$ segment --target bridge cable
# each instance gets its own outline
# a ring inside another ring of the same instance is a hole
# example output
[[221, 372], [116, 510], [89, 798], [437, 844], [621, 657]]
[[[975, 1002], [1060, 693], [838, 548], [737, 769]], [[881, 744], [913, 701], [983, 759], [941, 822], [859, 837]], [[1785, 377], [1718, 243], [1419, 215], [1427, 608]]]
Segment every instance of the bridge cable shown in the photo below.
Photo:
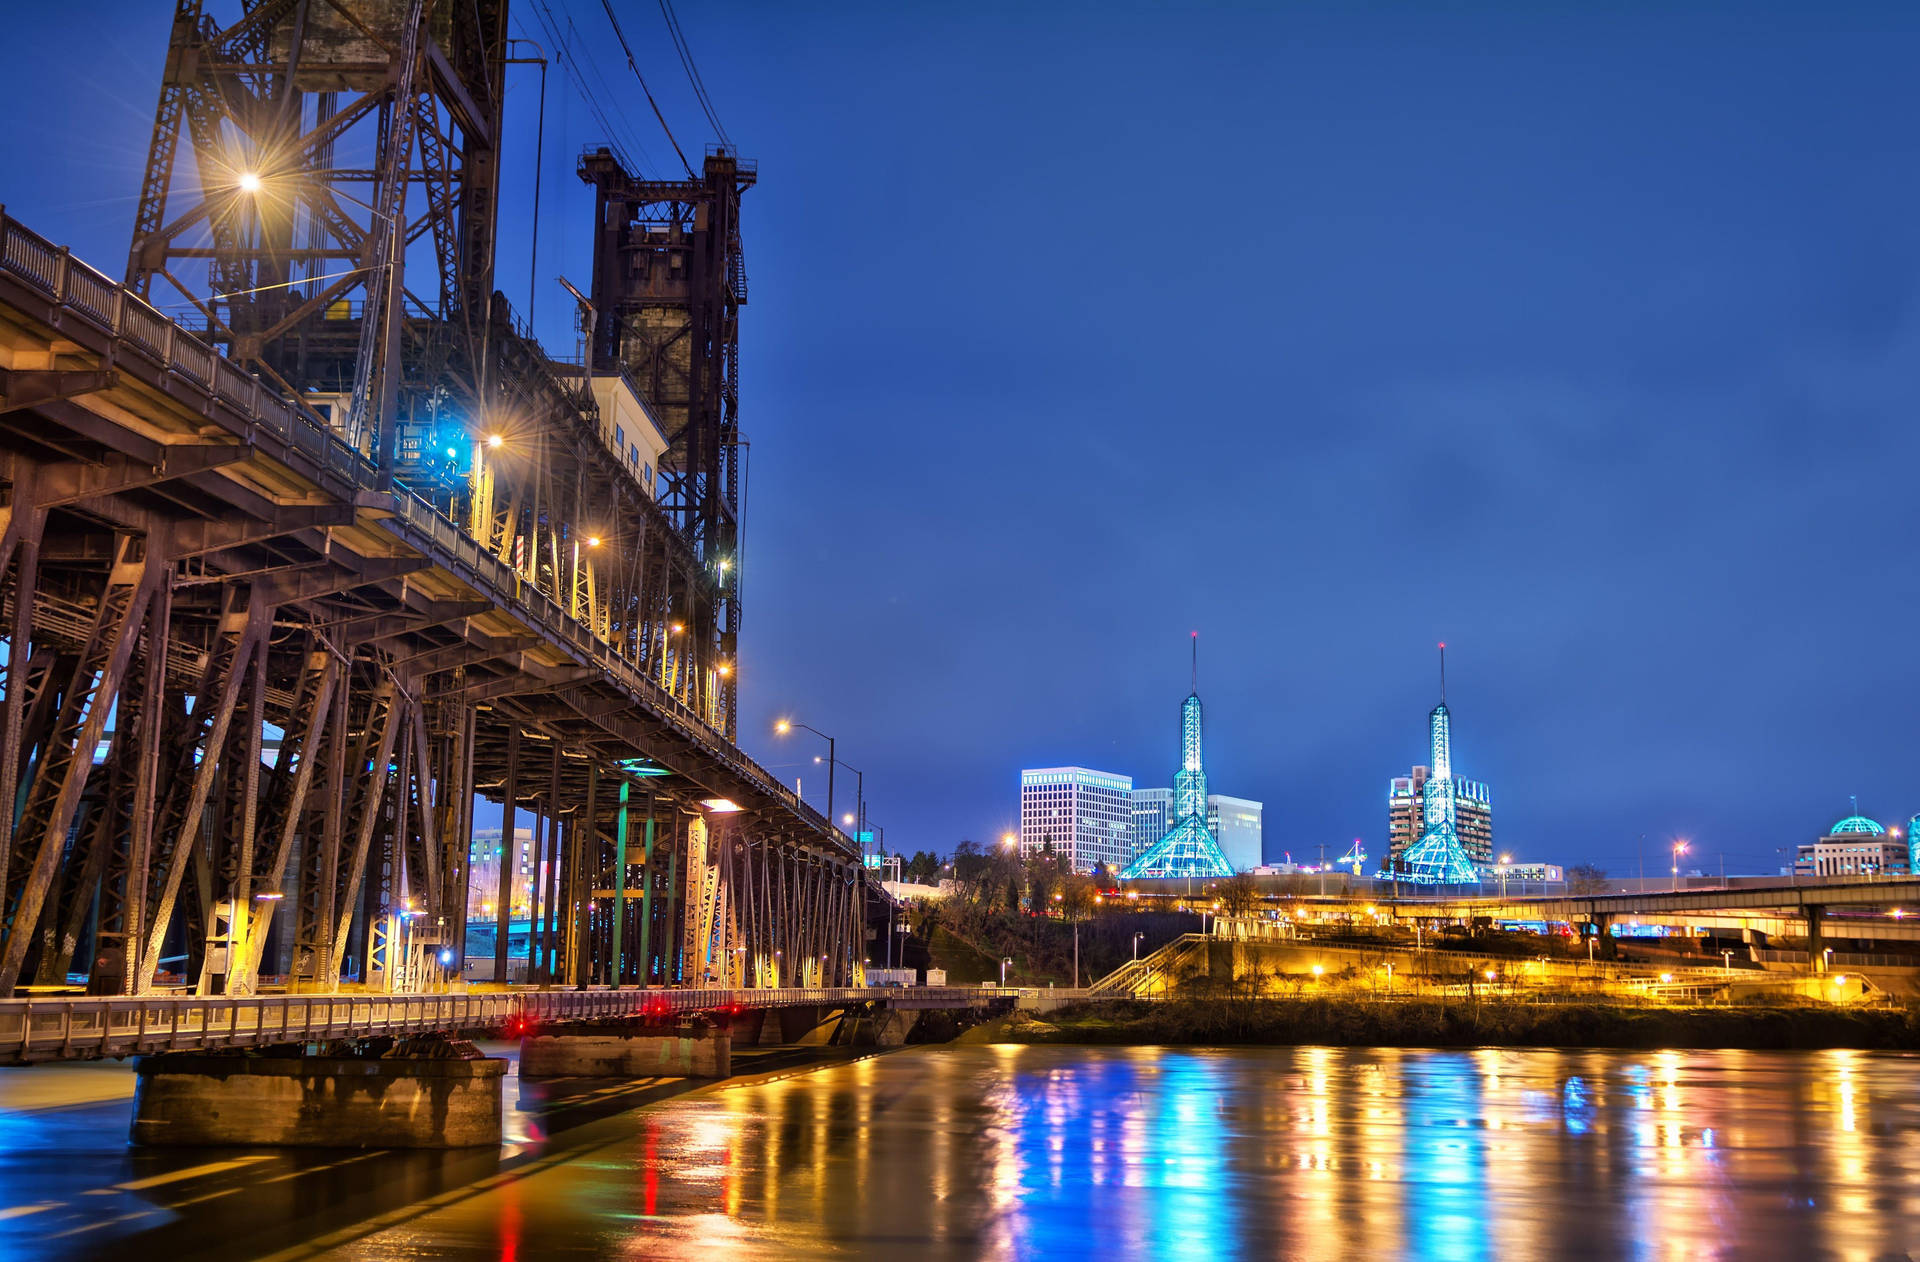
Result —
[[687, 174], [692, 179], [696, 175], [666, 121], [651, 91], [638, 67], [627, 39], [609, 0], [601, 0], [604, 9], [618, 39], [629, 67], [642, 88], [648, 102]]
[[719, 141], [729, 149], [733, 148], [730, 138], [719, 120], [670, 0], [659, 0], [661, 11], [673, 42], [696, 98]]
[[563, 24], [546, 0], [535, 0], [535, 16], [554, 51], [553, 58], [590, 112], [610, 146], [629, 169], [640, 169], [629, 154], [629, 149], [638, 154], [645, 165], [652, 166], [652, 158], [638, 141], [624, 115], [617, 108], [611, 111], [606, 108], [588, 78], [588, 71], [598, 72], [590, 59], [584, 66], [573, 49], [573, 36], [577, 31], [570, 14]]

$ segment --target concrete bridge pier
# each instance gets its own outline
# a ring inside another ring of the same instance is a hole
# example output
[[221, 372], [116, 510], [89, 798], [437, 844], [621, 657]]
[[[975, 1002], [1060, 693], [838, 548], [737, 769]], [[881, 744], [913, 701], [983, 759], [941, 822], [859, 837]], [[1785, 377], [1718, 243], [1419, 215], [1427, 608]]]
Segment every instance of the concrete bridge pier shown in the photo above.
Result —
[[1806, 905], [1803, 909], [1806, 925], [1810, 974], [1819, 975], [1826, 971], [1824, 941], [1824, 905]]
[[424, 1043], [397, 1056], [265, 1056], [249, 1053], [163, 1053], [136, 1060], [137, 1087], [131, 1141], [148, 1146], [277, 1146], [369, 1148], [448, 1148], [496, 1146], [501, 1142], [504, 1059], [481, 1057], [462, 1041]]
[[732, 1032], [726, 1025], [699, 1019], [680, 1024], [668, 1025], [634, 1023], [553, 1034], [530, 1035], [521, 1041], [520, 1071], [523, 1078], [574, 1076], [621, 1077], [674, 1076], [700, 1078], [724, 1078], [731, 1075]]
[[1602, 913], [1590, 914], [1583, 929], [1596, 935], [1595, 958], [1609, 962], [1617, 960], [1617, 941], [1610, 932], [1613, 916]]

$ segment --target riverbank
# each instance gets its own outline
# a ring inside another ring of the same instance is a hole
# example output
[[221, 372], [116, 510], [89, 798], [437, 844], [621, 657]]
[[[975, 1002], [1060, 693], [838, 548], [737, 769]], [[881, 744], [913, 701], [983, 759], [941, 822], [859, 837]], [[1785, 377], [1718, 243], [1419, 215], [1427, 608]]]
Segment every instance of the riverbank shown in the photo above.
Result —
[[1306, 1045], [1430, 1047], [1531, 1046], [1644, 1049], [1669, 1048], [1920, 1050], [1920, 1007], [1873, 1008], [1818, 1005], [1683, 1007], [1601, 1004], [1534, 1004], [1457, 1000], [1307, 998], [1230, 1001], [1177, 1000], [1157, 1003], [1114, 1001], [1067, 1006], [1041, 1017], [1022, 1012], [972, 1028], [955, 1041], [965, 1043], [1137, 1045]]

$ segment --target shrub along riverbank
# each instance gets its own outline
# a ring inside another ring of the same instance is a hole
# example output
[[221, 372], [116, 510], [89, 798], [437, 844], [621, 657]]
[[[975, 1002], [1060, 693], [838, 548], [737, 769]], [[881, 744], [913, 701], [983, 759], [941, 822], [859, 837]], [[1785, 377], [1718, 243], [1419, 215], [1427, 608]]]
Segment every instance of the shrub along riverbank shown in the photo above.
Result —
[[1437, 1047], [1505, 1046], [1788, 1049], [1842, 1048], [1920, 1050], [1920, 1007], [1747, 1006], [1665, 1007], [1601, 1004], [1531, 1004], [1460, 1000], [1309, 998], [1146, 1003], [1118, 1001], [1072, 1005], [1043, 1016], [1024, 1012], [979, 1026], [961, 1036], [960, 1042], [1149, 1045], [1315, 1045]]

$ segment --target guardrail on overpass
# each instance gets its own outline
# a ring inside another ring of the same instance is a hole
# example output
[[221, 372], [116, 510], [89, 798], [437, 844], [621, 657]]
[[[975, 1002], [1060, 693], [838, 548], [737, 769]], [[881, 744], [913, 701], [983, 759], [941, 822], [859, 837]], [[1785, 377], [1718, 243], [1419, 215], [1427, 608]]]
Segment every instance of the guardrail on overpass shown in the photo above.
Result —
[[1657, 892], [1508, 898], [1442, 893], [1407, 895], [1388, 900], [1401, 914], [1471, 914], [1504, 916], [1517, 919], [1584, 919], [1594, 915], [1623, 916], [1716, 911], [1905, 907], [1920, 908], [1920, 877], [1832, 878], [1768, 886], [1700, 889]]
[[457, 994], [347, 994], [230, 996], [52, 997], [0, 1001], [0, 1064], [126, 1056], [154, 1052], [256, 1047], [480, 1029], [523, 1029], [597, 1021], [658, 1018], [781, 1007], [879, 1002], [906, 1008], [956, 1008], [984, 1006], [1016, 999], [1019, 992], [986, 987], [893, 987], [528, 991]]

